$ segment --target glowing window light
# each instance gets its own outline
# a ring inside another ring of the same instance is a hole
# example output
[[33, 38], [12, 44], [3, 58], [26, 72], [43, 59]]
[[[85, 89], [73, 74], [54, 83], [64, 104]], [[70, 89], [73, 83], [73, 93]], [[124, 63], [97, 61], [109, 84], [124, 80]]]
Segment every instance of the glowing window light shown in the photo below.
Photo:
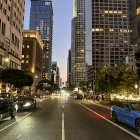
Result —
[[140, 7], [138, 7], [137, 10], [137, 15], [139, 15], [140, 13]]
[[109, 29], [110, 32], [113, 32], [115, 30], [113, 29]]
[[95, 32], [102, 32], [104, 30], [100, 28], [93, 28], [92, 31]]

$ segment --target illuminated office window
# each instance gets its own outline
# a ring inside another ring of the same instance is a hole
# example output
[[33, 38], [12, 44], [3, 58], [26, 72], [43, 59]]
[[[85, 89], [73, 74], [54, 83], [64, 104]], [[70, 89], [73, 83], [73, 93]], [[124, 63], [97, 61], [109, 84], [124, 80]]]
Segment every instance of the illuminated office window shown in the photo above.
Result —
[[140, 14], [140, 7], [138, 7], [137, 10], [137, 15]]

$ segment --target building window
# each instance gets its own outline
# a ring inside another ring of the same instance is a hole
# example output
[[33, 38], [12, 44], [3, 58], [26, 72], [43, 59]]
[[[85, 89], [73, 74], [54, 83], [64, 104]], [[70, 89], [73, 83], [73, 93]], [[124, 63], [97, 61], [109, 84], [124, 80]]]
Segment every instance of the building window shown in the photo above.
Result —
[[45, 2], [45, 5], [50, 5], [50, 2]]
[[26, 59], [26, 63], [29, 63], [28, 59], [27, 61]]
[[29, 55], [26, 55], [26, 58], [29, 58]]
[[27, 48], [30, 48], [29, 44], [28, 46], [27, 44]]
[[138, 22], [137, 25], [138, 32], [138, 36], [140, 36], [140, 22]]
[[22, 63], [24, 63], [24, 60], [22, 60]]
[[2, 55], [0, 55], [0, 66], [2, 66]]
[[140, 14], [140, 7], [138, 7], [137, 10], [137, 15]]
[[5, 35], [5, 25], [2, 21], [2, 34]]
[[24, 58], [24, 55], [22, 55], [22, 58]]

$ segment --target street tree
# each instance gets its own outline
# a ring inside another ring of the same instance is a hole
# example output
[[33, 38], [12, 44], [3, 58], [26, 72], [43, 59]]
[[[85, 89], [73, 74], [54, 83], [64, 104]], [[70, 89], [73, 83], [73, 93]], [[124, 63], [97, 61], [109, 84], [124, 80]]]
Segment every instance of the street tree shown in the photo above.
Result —
[[112, 94], [110, 93], [124, 93], [124, 92], [128, 94], [128, 93], [132, 93], [134, 90], [134, 86], [137, 81], [137, 77], [136, 73], [132, 70], [130, 70], [126, 64], [121, 63], [113, 67], [101, 66], [99, 70], [99, 73], [97, 73], [101, 76], [100, 77], [98, 81], [98, 87], [100, 92]]
[[7, 69], [3, 70], [1, 74], [1, 78], [2, 82], [11, 84], [12, 85], [17, 88], [21, 88], [25, 86], [31, 86], [33, 83], [33, 77], [30, 75], [21, 70], [15, 69]]
[[58, 90], [59, 88], [60, 87], [52, 82], [53, 81], [48, 80], [44, 79], [46, 80], [41, 80], [36, 87], [37, 91], [38, 89], [43, 90], [50, 91], [50, 92], [54, 90]]

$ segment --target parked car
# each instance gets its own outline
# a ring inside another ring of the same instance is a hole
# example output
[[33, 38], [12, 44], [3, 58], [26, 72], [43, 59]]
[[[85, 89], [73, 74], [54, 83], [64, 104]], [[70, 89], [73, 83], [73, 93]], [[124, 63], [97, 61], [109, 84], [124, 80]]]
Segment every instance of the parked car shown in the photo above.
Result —
[[116, 122], [118, 121], [130, 126], [136, 129], [139, 134], [140, 134], [140, 102], [130, 102], [128, 103], [123, 103], [122, 105], [118, 106], [115, 105], [111, 107], [111, 116], [113, 121]]
[[10, 93], [6, 92], [2, 92], [1, 94], [1, 98], [10, 98]]
[[27, 110], [36, 109], [37, 103], [35, 99], [31, 97], [23, 96], [21, 98], [20, 96], [17, 100], [18, 111], [23, 110]]
[[0, 99], [0, 120], [2, 120], [8, 117], [14, 118], [16, 115], [17, 110], [16, 112], [16, 106], [12, 100], [8, 99]]

